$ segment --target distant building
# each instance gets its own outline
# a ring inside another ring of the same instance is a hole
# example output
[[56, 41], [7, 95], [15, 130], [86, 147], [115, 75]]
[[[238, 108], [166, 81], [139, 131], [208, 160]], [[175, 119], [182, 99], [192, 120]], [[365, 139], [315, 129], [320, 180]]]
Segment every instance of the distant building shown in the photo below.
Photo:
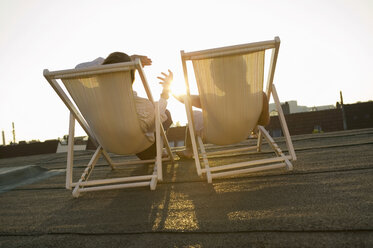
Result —
[[[304, 112], [289, 114], [285, 114], [285, 117], [289, 131], [291, 135], [308, 134], [315, 132], [314, 130], [317, 130], [317, 132], [327, 132], [338, 131], [343, 130], [343, 126], [342, 109], [331, 109], [330, 110], [312, 111]], [[269, 125], [265, 127], [273, 137], [278, 137], [283, 135], [281, 127], [278, 116], [272, 116]]]
[[[82, 150], [86, 150], [87, 145], [88, 141], [88, 137], [86, 136], [80, 136], [78, 137], [74, 137], [74, 151]], [[58, 147], [57, 148], [56, 153], [63, 153], [68, 151], [68, 135], [65, 135], [63, 139], [58, 143]]]
[[19, 144], [15, 144], [6, 146], [1, 146], [0, 149], [0, 158], [16, 157], [23, 156], [27, 156], [41, 154], [56, 153], [57, 148], [59, 141], [57, 140], [47, 140], [43, 142], [37, 142], [29, 143], [23, 142]]
[[[288, 101], [284, 103], [281, 103], [284, 113], [285, 114], [297, 113], [315, 111], [326, 110], [330, 109], [334, 109], [337, 108], [333, 105], [313, 106], [315, 107], [299, 106], [297, 102], [298, 101], [293, 100], [292, 101]], [[269, 109], [270, 113], [272, 112], [276, 112], [276, 107], [274, 103], [272, 103], [269, 105]]]
[[[344, 104], [342, 111], [342, 107], [339, 103], [336, 108], [329, 108], [329, 106], [322, 106], [312, 110], [312, 111], [285, 114], [285, 118], [291, 135], [308, 134], [318, 132], [325, 132], [340, 131], [345, 129], [343, 124], [344, 120], [346, 124], [346, 129], [350, 130], [350, 129], [373, 128], [373, 101], [368, 102], [351, 104]], [[278, 116], [272, 115], [270, 123], [266, 128], [273, 137], [283, 136]], [[344, 109], [345, 115], [342, 114]]]
[[369, 101], [371, 102], [366, 102], [351, 104], [344, 104], [344, 109], [346, 117], [347, 130], [348, 129], [357, 129], [368, 128], [373, 127], [373, 101]]

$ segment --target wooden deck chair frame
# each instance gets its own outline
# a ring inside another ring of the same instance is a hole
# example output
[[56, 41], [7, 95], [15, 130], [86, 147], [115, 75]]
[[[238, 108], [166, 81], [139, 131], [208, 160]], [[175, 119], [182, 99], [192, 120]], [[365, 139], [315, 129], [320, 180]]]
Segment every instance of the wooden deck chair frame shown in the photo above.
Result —
[[[292, 170], [293, 166], [291, 162], [296, 160], [296, 156], [295, 152], [284, 115], [275, 86], [273, 82], [276, 64], [279, 51], [280, 41], [279, 37], [275, 37], [274, 40], [265, 41], [225, 47], [191, 52], [186, 53], [182, 49], [181, 56], [183, 69], [187, 93], [184, 100], [187, 115], [189, 132], [191, 137], [194, 158], [197, 172], [199, 176], [205, 173], [209, 183], [211, 183], [213, 178], [235, 175], [236, 174], [247, 173], [275, 169], [286, 167], [288, 170]], [[195, 136], [195, 130], [193, 120], [192, 109], [188, 76], [187, 65], [187, 61], [200, 60], [198, 59], [212, 58], [224, 56], [239, 55], [272, 49], [272, 51], [266, 87], [266, 94], [269, 101], [272, 94], [275, 103], [288, 151], [288, 156], [281, 150], [274, 140], [263, 126], [258, 126], [258, 133], [257, 144], [254, 146], [249, 146], [242, 148], [230, 149], [214, 152], [207, 153], [204, 145], [200, 136]], [[275, 152], [276, 157], [262, 159], [210, 167], [207, 155], [215, 155], [228, 153], [248, 151], [253, 150], [259, 152], [261, 151], [263, 137]], [[202, 157], [204, 167], [202, 168], [200, 162], [200, 157]], [[197, 147], [197, 141], [200, 148], [200, 152]]]
[[[67, 157], [66, 178], [66, 189], [73, 189], [72, 195], [77, 198], [81, 192], [95, 191], [137, 187], [149, 186], [151, 190], [155, 190], [158, 180], [162, 182], [162, 161], [169, 161], [174, 162], [173, 156], [165, 133], [159, 115], [158, 103], [154, 101], [143, 70], [140, 60], [137, 59], [133, 62], [129, 62], [104, 65], [80, 69], [75, 69], [56, 71], [50, 71], [46, 68], [43, 73], [46, 79], [70, 111], [68, 147]], [[136, 160], [121, 162], [113, 162], [108, 152], [102, 147], [89, 125], [73, 102], [68, 96], [68, 92], [62, 88], [57, 80], [72, 78], [76, 78], [84, 76], [94, 76], [113, 72], [134, 70], [136, 69], [139, 74], [148, 98], [154, 104], [155, 110], [155, 118], [156, 146], [157, 154], [155, 159], [147, 160]], [[154, 168], [153, 173], [149, 175], [135, 176], [108, 179], [88, 180], [100, 156], [104, 157], [110, 167], [114, 169], [119, 166], [154, 163]], [[73, 182], [74, 152], [75, 119], [77, 121], [90, 138], [97, 148], [78, 182]], [[164, 144], [169, 158], [162, 158], [163, 143]]]

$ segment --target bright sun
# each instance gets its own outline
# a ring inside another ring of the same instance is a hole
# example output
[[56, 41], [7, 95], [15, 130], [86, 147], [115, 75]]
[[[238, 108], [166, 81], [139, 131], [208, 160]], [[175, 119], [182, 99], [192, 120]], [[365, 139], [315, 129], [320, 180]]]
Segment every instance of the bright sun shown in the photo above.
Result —
[[185, 85], [184, 83], [175, 83], [174, 81], [171, 85], [170, 89], [172, 94], [179, 96], [180, 95], [184, 95], [186, 94], [186, 90]]

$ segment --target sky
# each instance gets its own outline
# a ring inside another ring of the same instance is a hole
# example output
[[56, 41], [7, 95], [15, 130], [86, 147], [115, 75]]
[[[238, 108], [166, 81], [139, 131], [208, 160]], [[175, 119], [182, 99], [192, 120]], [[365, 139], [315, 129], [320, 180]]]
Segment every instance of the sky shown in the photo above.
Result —
[[[16, 142], [20, 141], [56, 139], [68, 133], [68, 110], [43, 76], [43, 69], [58, 70], [74, 68], [76, 64], [92, 60], [98, 57], [104, 57], [115, 51], [146, 55], [152, 59], [153, 65], [144, 69], [155, 99], [159, 98], [161, 88], [156, 77], [169, 69], [174, 72], [174, 87], [181, 89], [184, 85], [180, 54], [180, 50], [192, 51], [273, 39], [276, 35], [280, 37], [281, 43], [274, 81], [281, 101], [297, 100], [299, 105], [313, 106], [334, 105], [339, 99], [339, 91], [343, 92], [344, 103], [353, 103], [373, 100], [373, 72], [372, 68], [373, 48], [373, 1], [369, 0], [241, 0], [184, 0], [133, 1], [125, 0], [0, 0], [0, 129], [4, 131], [7, 144], [12, 140], [12, 122], [15, 122]], [[174, 122], [186, 123], [185, 107], [173, 99], [169, 99], [169, 106]], [[140, 88], [140, 80], [133, 85], [140, 95], [144, 95]], [[77, 137], [86, 134], [79, 127], [76, 132]]]

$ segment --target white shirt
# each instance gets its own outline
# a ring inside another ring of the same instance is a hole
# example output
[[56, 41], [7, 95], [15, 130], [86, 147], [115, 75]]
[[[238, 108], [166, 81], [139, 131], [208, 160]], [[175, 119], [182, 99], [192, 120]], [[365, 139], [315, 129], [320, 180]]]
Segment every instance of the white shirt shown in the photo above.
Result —
[[[146, 98], [142, 98], [137, 96], [137, 92], [133, 91], [136, 107], [137, 114], [139, 119], [141, 129], [150, 140], [154, 141], [155, 121], [155, 110], [153, 105], [151, 101]], [[167, 100], [161, 97], [158, 103], [161, 123], [162, 123], [168, 119], [167, 115], [165, 113], [167, 105]], [[78, 64], [75, 68], [77, 69], [101, 65], [105, 58], [99, 57], [92, 61]]]
[[[153, 141], [154, 141], [155, 122], [155, 110], [153, 105], [151, 101], [146, 98], [142, 98], [137, 96], [137, 92], [133, 91], [136, 106], [136, 110], [139, 120], [142, 131]], [[161, 123], [162, 123], [168, 119], [167, 114], [166, 116], [165, 112], [167, 105], [167, 100], [160, 98], [158, 102], [159, 107], [160, 119]]]
[[104, 62], [104, 58], [100, 57], [96, 58], [95, 60], [87, 62], [79, 63], [81, 64], [76, 65], [75, 69], [78, 69], [83, 68], [96, 66], [100, 65]]

